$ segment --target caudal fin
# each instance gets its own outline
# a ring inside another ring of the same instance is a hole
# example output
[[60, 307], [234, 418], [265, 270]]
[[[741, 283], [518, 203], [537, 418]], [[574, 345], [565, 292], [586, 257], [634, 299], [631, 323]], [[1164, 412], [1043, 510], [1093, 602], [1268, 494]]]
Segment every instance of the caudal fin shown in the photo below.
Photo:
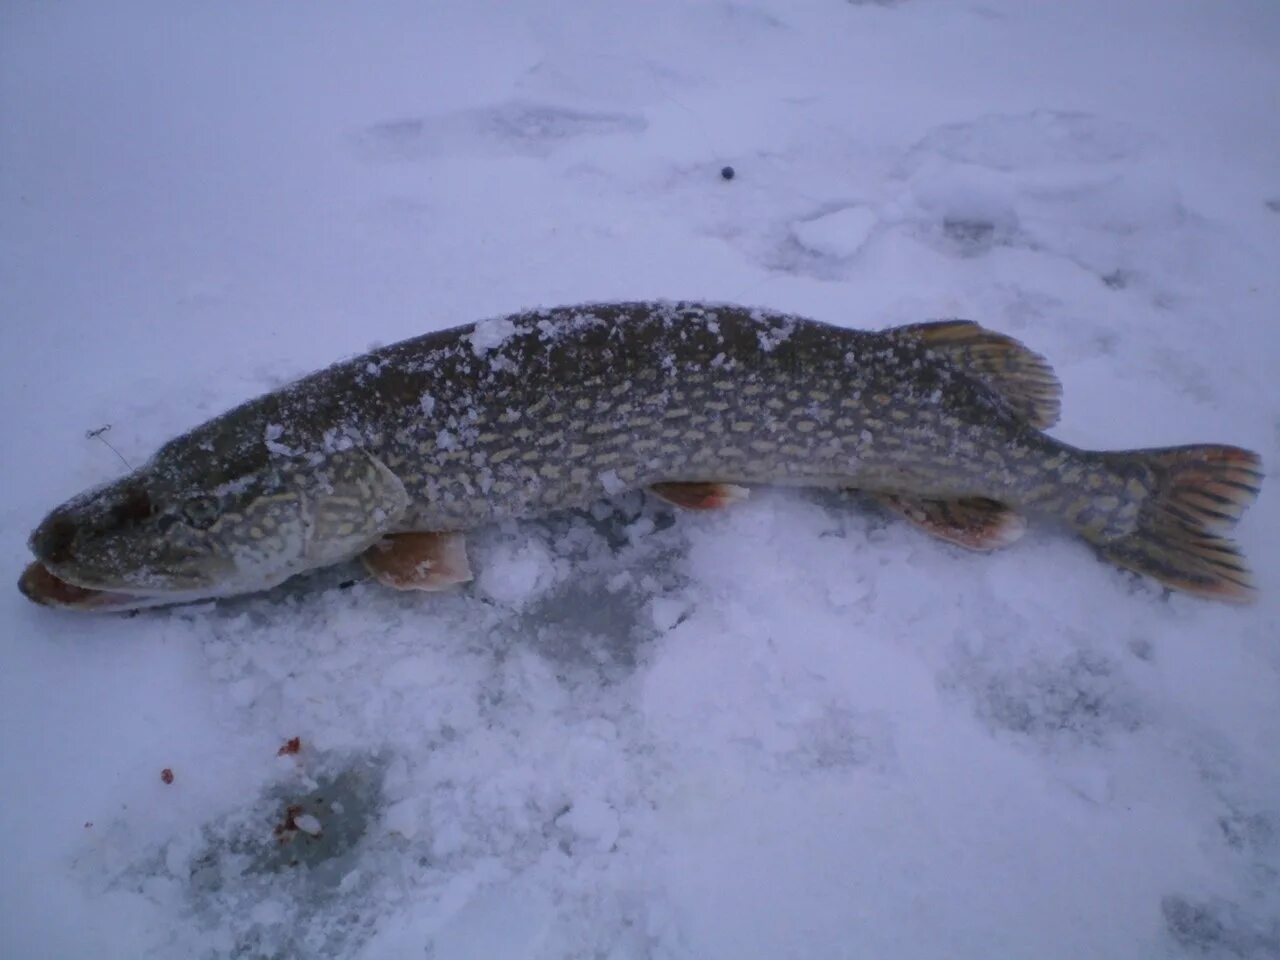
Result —
[[1251, 602], [1257, 596], [1252, 576], [1237, 545], [1219, 534], [1233, 526], [1258, 493], [1263, 474], [1259, 457], [1248, 450], [1226, 445], [1198, 445], [1127, 453], [1148, 467], [1152, 490], [1138, 513], [1137, 527], [1132, 533], [1096, 544], [1103, 557], [1119, 565], [1157, 579], [1168, 587], [1205, 597], [1232, 602]]

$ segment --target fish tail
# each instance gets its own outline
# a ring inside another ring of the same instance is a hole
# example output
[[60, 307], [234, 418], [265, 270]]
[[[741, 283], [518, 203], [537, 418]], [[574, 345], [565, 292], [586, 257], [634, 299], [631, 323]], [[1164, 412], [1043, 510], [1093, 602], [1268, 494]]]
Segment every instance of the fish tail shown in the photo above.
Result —
[[1251, 602], [1257, 596], [1252, 576], [1237, 545], [1221, 534], [1233, 526], [1258, 493], [1263, 475], [1260, 458], [1251, 451], [1228, 445], [1195, 445], [1104, 454], [1124, 481], [1125, 496], [1100, 495], [1092, 499], [1095, 517], [1101, 505], [1114, 508], [1116, 498], [1123, 502], [1112, 514], [1128, 512], [1123, 525], [1077, 525], [1081, 533], [1095, 544], [1102, 556], [1115, 564], [1156, 579], [1168, 587], [1205, 597], [1232, 602]]

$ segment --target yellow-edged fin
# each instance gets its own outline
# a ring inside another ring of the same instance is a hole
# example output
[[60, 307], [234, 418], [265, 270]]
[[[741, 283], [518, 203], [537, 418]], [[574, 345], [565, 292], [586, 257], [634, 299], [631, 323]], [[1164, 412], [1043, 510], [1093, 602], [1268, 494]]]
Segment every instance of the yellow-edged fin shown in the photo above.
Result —
[[381, 584], [401, 590], [440, 591], [473, 579], [466, 552], [464, 535], [460, 533], [412, 532], [388, 535], [361, 554], [364, 565]]
[[927, 499], [892, 493], [876, 493], [871, 497], [886, 508], [907, 520], [929, 535], [972, 550], [988, 551], [1007, 546], [1020, 538], [1026, 529], [1026, 520], [1020, 513], [997, 501], [979, 497], [950, 500]]
[[945, 357], [961, 371], [982, 381], [1002, 396], [1014, 412], [1039, 429], [1047, 429], [1057, 422], [1060, 412], [1062, 386], [1045, 358], [1011, 337], [990, 331], [969, 320], [946, 320], [898, 327], [886, 332], [890, 335], [912, 339], [924, 345], [929, 350]]
[[1230, 528], [1256, 496], [1263, 476], [1259, 457], [1250, 451], [1227, 445], [1200, 445], [1120, 454], [1139, 459], [1152, 474], [1153, 491], [1140, 510], [1136, 529], [1128, 535], [1097, 543], [1100, 554], [1113, 563], [1151, 577], [1174, 589], [1214, 599], [1249, 603], [1257, 597], [1252, 575], [1237, 545], [1217, 532]]

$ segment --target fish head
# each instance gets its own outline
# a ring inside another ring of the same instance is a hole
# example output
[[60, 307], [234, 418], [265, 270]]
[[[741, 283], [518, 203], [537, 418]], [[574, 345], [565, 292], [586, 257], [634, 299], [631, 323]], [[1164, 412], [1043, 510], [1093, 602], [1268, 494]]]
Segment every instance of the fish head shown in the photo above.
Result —
[[300, 572], [351, 558], [379, 539], [404, 513], [408, 499], [402, 484], [379, 460], [361, 450], [227, 458], [180, 439], [160, 450], [145, 466], [122, 478], [82, 494], [54, 509], [34, 530], [28, 544], [36, 559], [19, 580], [20, 590], [36, 603], [82, 610], [113, 611], [192, 601], [265, 590]]

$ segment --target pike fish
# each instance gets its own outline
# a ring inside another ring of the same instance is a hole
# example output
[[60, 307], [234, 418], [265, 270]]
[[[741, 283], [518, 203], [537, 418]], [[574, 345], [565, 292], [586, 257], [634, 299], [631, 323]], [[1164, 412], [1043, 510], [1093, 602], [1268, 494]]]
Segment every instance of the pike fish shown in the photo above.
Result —
[[1262, 471], [1254, 452], [1219, 444], [1122, 451], [1078, 450], [1043, 433], [1058, 417], [1060, 385], [1043, 358], [1009, 337], [957, 319], [866, 333], [767, 310], [689, 302], [632, 302], [537, 310], [420, 336], [335, 365], [243, 404], [166, 443], [142, 468], [53, 509], [28, 542], [36, 558], [19, 580], [22, 591], [36, 602], [83, 611], [125, 610], [264, 590], [304, 571], [361, 557], [375, 578], [393, 588], [435, 590], [470, 579], [464, 531], [505, 519], [536, 517], [641, 487], [684, 508], [707, 509], [729, 505], [757, 484], [858, 489], [935, 536], [979, 550], [1003, 546], [1018, 538], [1029, 515], [1058, 521], [1092, 544], [1104, 559], [1176, 589], [1219, 600], [1248, 601], [1255, 590], [1238, 548], [1223, 535], [1258, 492]]

